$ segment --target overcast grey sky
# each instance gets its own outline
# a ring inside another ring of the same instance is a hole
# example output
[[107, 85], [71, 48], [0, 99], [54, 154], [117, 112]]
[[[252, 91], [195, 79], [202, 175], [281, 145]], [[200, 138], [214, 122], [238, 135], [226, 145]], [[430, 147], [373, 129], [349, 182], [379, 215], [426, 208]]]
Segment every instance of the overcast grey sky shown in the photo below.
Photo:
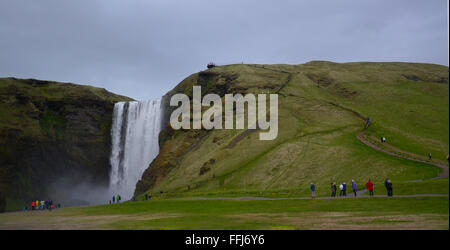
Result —
[[205, 69], [207, 63], [211, 61], [221, 64], [238, 63], [278, 63], [299, 64], [314, 60], [326, 60], [338, 62], [361, 61], [396, 61], [423, 62], [448, 65], [447, 0], [310, 0], [306, 1], [262, 0], [193, 0], [189, 1], [151, 0], [79, 0], [75, 1], [47, 0], [34, 1], [26, 0], [0, 0], [0, 78], [9, 76], [62, 81], [104, 87], [110, 91], [140, 100], [157, 98], [163, 95], [190, 74]]

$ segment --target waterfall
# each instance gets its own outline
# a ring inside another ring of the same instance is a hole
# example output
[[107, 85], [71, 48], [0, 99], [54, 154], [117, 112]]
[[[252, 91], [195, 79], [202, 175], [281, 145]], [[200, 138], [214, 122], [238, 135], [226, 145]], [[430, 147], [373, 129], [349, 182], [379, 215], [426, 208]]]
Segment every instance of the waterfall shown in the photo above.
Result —
[[111, 133], [112, 139], [112, 148], [110, 158], [111, 169], [110, 176], [110, 185], [109, 187], [111, 195], [120, 195], [123, 200], [131, 199], [134, 193], [136, 183], [141, 177], [144, 171], [159, 152], [159, 145], [158, 140], [161, 124], [161, 100], [151, 100], [153, 101], [133, 102], [119, 102], [115, 104], [114, 109]]

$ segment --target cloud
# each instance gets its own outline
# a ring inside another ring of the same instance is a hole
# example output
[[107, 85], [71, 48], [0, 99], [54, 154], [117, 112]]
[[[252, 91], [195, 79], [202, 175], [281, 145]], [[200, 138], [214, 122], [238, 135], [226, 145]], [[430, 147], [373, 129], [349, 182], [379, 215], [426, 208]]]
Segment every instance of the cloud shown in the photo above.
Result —
[[113, 92], [139, 99], [153, 99], [163, 95], [189, 74], [205, 69], [207, 63], [211, 61], [221, 64], [244, 62], [251, 63], [283, 63], [298, 64], [313, 60], [327, 60], [339, 62], [358, 61], [403, 61], [432, 63], [448, 65], [447, 1], [414, 1], [408, 0], [388, 1], [334, 0], [312, 1], [239, 0], [223, 1], [194, 0], [190, 1], [148, 1], [138, 0], [122, 1], [94, 0], [72, 1], [45, 0], [41, 1], [5, 0], [0, 3], [0, 76], [30, 77], [92, 85], [105, 88]]

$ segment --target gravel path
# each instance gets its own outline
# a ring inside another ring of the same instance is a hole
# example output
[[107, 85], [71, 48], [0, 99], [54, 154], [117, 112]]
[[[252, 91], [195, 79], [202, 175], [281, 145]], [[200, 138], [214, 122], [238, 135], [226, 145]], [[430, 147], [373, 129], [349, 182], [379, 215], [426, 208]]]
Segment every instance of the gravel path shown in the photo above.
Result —
[[[431, 165], [438, 167], [442, 169], [443, 169], [442, 173], [438, 176], [432, 179], [443, 178], [448, 178], [449, 176], [449, 166], [434, 162], [430, 161], [426, 161], [414, 158], [411, 156], [406, 156], [397, 152], [393, 151], [390, 151], [384, 148], [382, 148], [376, 145], [367, 139], [365, 135], [365, 130], [364, 130], [358, 134], [357, 138], [366, 145], [378, 151], [381, 151], [390, 155], [394, 156], [408, 160], [414, 161]], [[413, 155], [412, 152], [411, 155]]]
[[[318, 197], [314, 198], [310, 197], [301, 197], [279, 198], [257, 197], [250, 196], [252, 197], [197, 197], [181, 198], [179, 199], [206, 200], [292, 200], [315, 199], [327, 200], [332, 199], [342, 199], [363, 198], [367, 198], [371, 196], [365, 195], [366, 189], [357, 192], [356, 198], [353, 193], [348, 194], [344, 198], [343, 196], [329, 197]], [[414, 194], [412, 195], [395, 195], [392, 197], [399, 198], [422, 197], [448, 197], [448, 194]], [[387, 195], [375, 195], [372, 197], [387, 197]]]

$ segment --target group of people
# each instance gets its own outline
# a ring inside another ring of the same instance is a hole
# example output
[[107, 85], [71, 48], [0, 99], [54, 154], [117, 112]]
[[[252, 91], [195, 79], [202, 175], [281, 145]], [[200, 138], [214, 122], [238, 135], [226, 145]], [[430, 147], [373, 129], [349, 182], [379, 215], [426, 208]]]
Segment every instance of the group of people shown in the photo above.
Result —
[[[339, 196], [343, 196], [346, 197], [347, 195], [347, 184], [344, 182], [339, 185], [339, 189], [340, 191]], [[332, 182], [334, 183], [331, 183], [331, 197], [336, 197], [337, 191], [337, 186], [336, 182]], [[357, 196], [357, 185], [355, 181], [353, 179], [352, 181], [352, 191], [354, 194], [354, 196]]]
[[121, 199], [121, 196], [119, 195], [113, 195], [112, 198], [112, 200], [109, 200], [109, 204], [120, 203]]
[[[57, 205], [54, 205], [53, 200], [38, 200], [34, 201], [34, 199], [31, 203], [31, 210], [48, 210], [50, 211], [55, 208], [59, 208], [62, 206], [58, 203]], [[28, 211], [28, 209], [27, 205], [25, 205], [22, 210], [24, 211]]]
[[[393, 188], [392, 183], [390, 179], [386, 179], [385, 182], [385, 186], [387, 191], [387, 195], [390, 197], [394, 196], [393, 195]], [[339, 189], [340, 191], [339, 196], [347, 197], [347, 184], [344, 182], [339, 185]], [[369, 179], [367, 183], [365, 185], [368, 192], [369, 190], [369, 195], [372, 196], [374, 195], [374, 183]], [[337, 193], [337, 186], [336, 182], [332, 182], [334, 183], [331, 183], [331, 197], [336, 197]], [[352, 191], [355, 197], [357, 196], [357, 191], [358, 191], [356, 182], [353, 179], [351, 185]], [[311, 183], [310, 189], [312, 194], [312, 198], [316, 197], [315, 193], [316, 189], [315, 183]]]

